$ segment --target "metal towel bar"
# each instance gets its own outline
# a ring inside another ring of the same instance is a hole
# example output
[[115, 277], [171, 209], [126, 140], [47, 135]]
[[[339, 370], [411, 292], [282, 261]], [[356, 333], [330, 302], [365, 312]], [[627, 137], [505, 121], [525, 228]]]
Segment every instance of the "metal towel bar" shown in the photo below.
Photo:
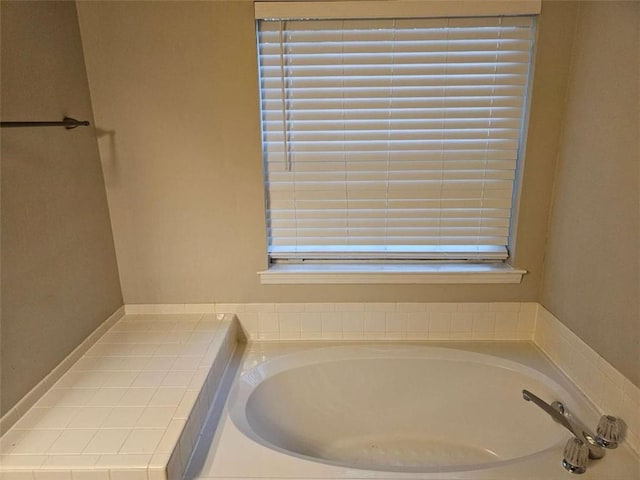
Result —
[[70, 117], [64, 117], [63, 121], [18, 121], [0, 122], [0, 128], [7, 128], [30, 127], [49, 127], [62, 126], [68, 129], [73, 129], [79, 126], [90, 126], [90, 121], [80, 121]]

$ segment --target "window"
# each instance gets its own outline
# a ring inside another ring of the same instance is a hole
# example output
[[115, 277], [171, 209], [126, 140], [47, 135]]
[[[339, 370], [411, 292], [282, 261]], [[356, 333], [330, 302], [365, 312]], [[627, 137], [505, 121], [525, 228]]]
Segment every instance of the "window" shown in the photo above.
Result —
[[258, 20], [259, 56], [268, 247], [270, 262], [343, 261], [444, 261], [501, 262], [508, 258], [509, 233], [512, 226], [519, 154], [522, 145], [534, 32], [534, 16], [507, 16], [298, 20], [278, 17]]

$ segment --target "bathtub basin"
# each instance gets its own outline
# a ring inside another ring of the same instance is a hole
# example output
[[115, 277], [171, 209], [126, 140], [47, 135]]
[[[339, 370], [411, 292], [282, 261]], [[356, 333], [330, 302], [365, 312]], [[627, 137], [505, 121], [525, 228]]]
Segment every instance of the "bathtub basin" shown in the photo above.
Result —
[[384, 472], [424, 473], [443, 472], [461, 472], [494, 468], [523, 460], [559, 446], [567, 439], [567, 432], [549, 420], [533, 405], [522, 400], [521, 390], [526, 388], [549, 400], [571, 397], [568, 392], [550, 378], [537, 370], [507, 359], [475, 352], [429, 346], [391, 345], [356, 346], [352, 345], [312, 349], [275, 357], [246, 370], [231, 389], [228, 404], [229, 416], [239, 431], [249, 438], [269, 449], [304, 460], [345, 468]]

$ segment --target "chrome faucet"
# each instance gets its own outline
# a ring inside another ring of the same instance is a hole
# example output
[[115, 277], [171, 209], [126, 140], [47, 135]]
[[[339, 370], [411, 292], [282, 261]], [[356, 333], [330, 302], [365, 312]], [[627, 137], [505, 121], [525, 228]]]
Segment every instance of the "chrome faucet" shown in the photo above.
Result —
[[570, 414], [561, 402], [555, 401], [550, 405], [532, 393], [527, 390], [523, 390], [522, 393], [524, 400], [531, 401], [552, 417], [552, 419], [568, 430], [577, 438], [583, 441], [589, 449], [589, 458], [594, 459], [599, 459], [604, 456], [605, 451], [596, 441], [596, 436], [581, 422]]
[[606, 415], [602, 417], [598, 426], [596, 435], [568, 411], [562, 403], [558, 401], [549, 404], [526, 389], [521, 392], [524, 400], [532, 402], [544, 411], [555, 421], [572, 433], [575, 438], [570, 439], [565, 448], [565, 457], [562, 462], [563, 467], [572, 473], [584, 473], [586, 469], [587, 457], [591, 459], [601, 459], [605, 453], [605, 448], [616, 448], [621, 428], [618, 418]]

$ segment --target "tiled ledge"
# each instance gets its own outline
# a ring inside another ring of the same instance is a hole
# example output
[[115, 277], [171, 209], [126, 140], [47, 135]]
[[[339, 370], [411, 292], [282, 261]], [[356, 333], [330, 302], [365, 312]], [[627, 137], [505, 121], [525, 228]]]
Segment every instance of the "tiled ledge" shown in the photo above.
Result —
[[167, 480], [179, 480], [186, 465], [216, 389], [235, 346], [238, 333], [237, 320], [231, 315], [184, 314], [180, 315], [126, 315], [89, 349], [59, 380], [0, 440], [0, 477], [4, 480]]

